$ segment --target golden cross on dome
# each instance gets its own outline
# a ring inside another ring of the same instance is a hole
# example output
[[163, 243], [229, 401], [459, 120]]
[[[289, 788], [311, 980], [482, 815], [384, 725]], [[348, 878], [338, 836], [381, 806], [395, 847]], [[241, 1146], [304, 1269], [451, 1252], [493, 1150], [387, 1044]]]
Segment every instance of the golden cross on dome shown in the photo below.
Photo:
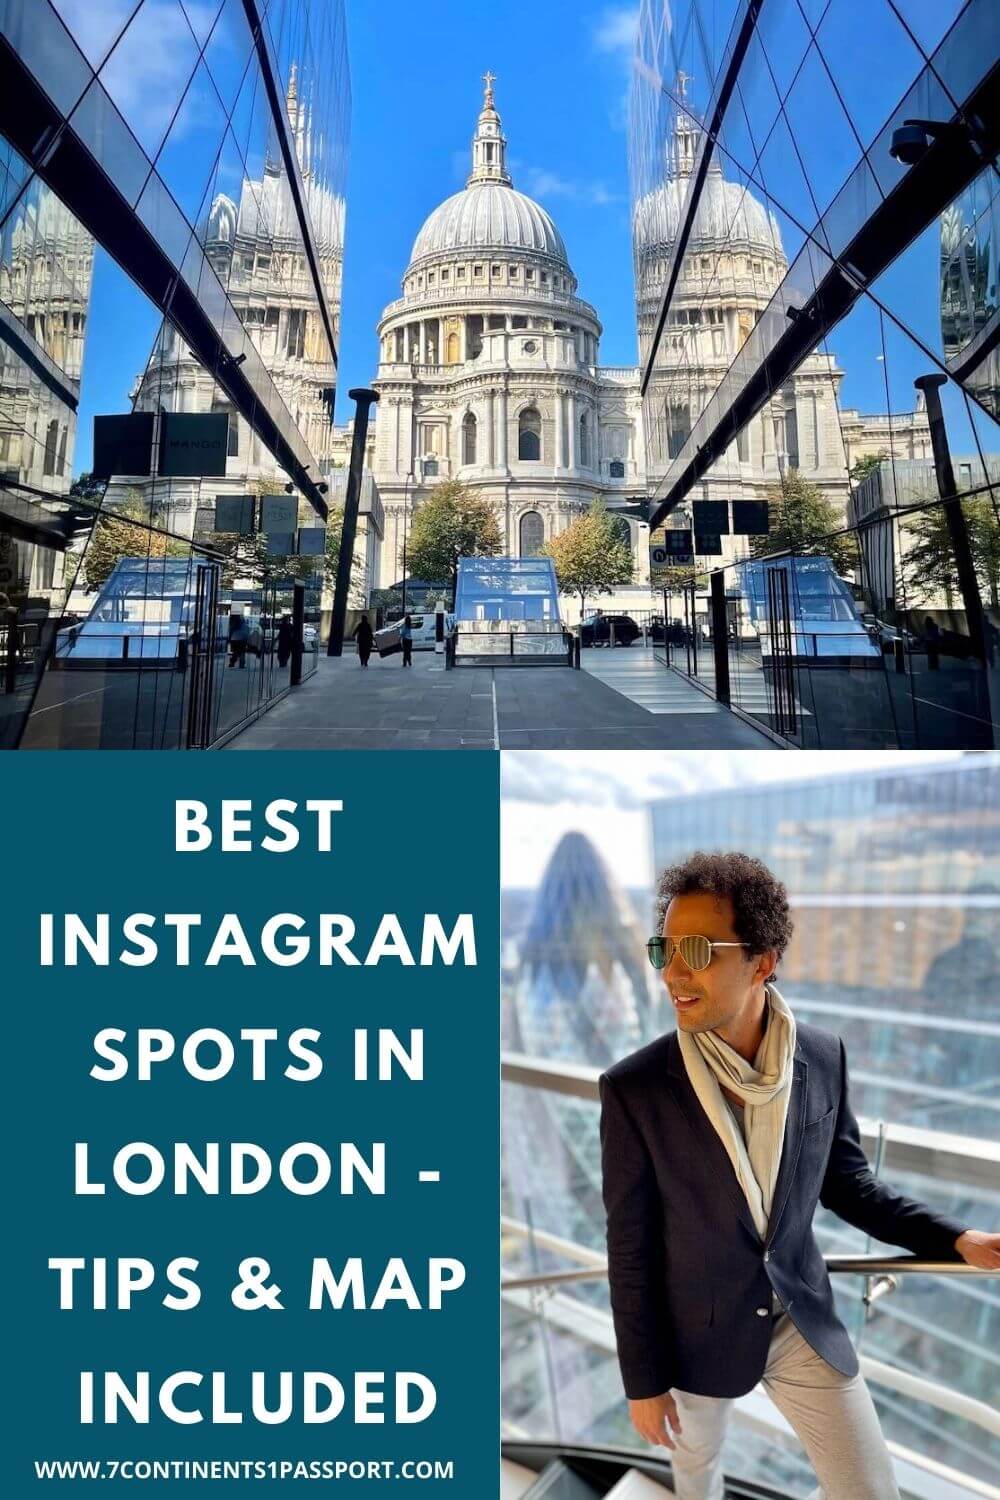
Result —
[[496, 80], [497, 76], [489, 70], [481, 76], [485, 85], [485, 98], [484, 102], [488, 105], [493, 105], [493, 84]]

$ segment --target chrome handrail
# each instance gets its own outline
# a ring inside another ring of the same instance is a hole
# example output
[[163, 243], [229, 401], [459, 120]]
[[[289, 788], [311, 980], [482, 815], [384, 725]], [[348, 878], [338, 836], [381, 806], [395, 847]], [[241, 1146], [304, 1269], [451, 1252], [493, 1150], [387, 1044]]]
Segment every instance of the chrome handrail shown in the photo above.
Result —
[[[913, 1257], [886, 1258], [875, 1256], [866, 1257], [824, 1256], [829, 1274], [885, 1275], [890, 1283], [897, 1274], [918, 1274], [940, 1276], [1000, 1276], [1000, 1269], [982, 1269], [962, 1263], [924, 1261]], [[607, 1264], [602, 1267], [582, 1268], [570, 1271], [558, 1271], [501, 1280], [501, 1291], [606, 1279]], [[885, 1291], [893, 1289], [890, 1285], [885, 1285]]]
[[[859, 1121], [862, 1143], [870, 1151], [882, 1140], [885, 1151], [883, 1166], [887, 1171], [918, 1174], [931, 1179], [1000, 1195], [1000, 1140], [979, 1139], [910, 1125], [884, 1124], [861, 1117]], [[501, 1081], [598, 1103], [601, 1068], [557, 1059], [540, 1060], [521, 1053], [506, 1051], [501, 1054]]]

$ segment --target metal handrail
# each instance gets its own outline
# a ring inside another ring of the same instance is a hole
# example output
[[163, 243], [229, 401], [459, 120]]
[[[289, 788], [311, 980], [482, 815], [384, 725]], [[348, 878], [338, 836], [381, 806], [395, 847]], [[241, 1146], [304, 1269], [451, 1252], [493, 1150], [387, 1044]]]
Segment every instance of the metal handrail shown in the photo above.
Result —
[[[963, 1263], [925, 1261], [915, 1257], [843, 1256], [824, 1256], [827, 1271], [831, 1274], [887, 1275], [893, 1277], [900, 1273], [942, 1276], [1000, 1276], [1000, 1269], [982, 1269]], [[503, 1279], [500, 1290], [505, 1291], [527, 1288], [607, 1279], [607, 1264], [602, 1267], [586, 1268], [570, 1271], [540, 1273], [536, 1275]]]
[[[862, 1144], [871, 1150], [881, 1142], [884, 1150], [883, 1167], [894, 1172], [918, 1174], [929, 1178], [993, 1193], [1000, 1193], [1000, 1140], [988, 1140], [937, 1131], [923, 1127], [878, 1122], [862, 1117], [859, 1121]], [[501, 1081], [595, 1102], [599, 1101], [599, 1080], [602, 1070], [594, 1066], [553, 1059], [539, 1060], [520, 1053], [504, 1052], [501, 1057]]]
[[[858, 1355], [864, 1375], [878, 1384], [957, 1416], [1000, 1437], [1000, 1412], [982, 1401], [863, 1353]], [[538, 1246], [584, 1262], [578, 1269], [501, 1279], [501, 1293], [509, 1295], [607, 1279], [607, 1263], [598, 1253], [504, 1215], [500, 1224], [506, 1233], [532, 1238]], [[863, 1299], [868, 1307], [898, 1286], [898, 1274], [925, 1274], [937, 1276], [1000, 1276], [1000, 1271], [983, 1270], [960, 1263], [926, 1261], [916, 1257], [854, 1256], [824, 1256], [830, 1274], [858, 1274], [869, 1278], [869, 1289]], [[612, 1340], [610, 1312], [601, 1312], [608, 1324], [608, 1338]]]

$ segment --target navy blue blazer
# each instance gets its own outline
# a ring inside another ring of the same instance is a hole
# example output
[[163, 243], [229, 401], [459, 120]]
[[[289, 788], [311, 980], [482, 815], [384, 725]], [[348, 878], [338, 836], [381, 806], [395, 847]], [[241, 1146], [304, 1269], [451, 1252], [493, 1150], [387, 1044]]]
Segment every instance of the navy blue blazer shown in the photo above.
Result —
[[817, 1202], [874, 1238], [934, 1260], [960, 1260], [953, 1243], [967, 1227], [899, 1194], [873, 1176], [861, 1147], [858, 1126], [849, 1103], [846, 1057], [841, 1039], [817, 1027], [799, 1024], [785, 1136], [767, 1237], [761, 1242], [728, 1155], [689, 1082], [675, 1031], [667, 1034], [611, 1067], [600, 1079], [602, 1163], [611, 1303], [625, 1393], [630, 1400], [654, 1396], [673, 1388], [710, 1396], [737, 1397], [751, 1390], [764, 1372], [772, 1330], [772, 1288], [804, 1338], [831, 1366], [848, 1376], [857, 1373], [858, 1361], [846, 1330], [836, 1315], [829, 1277], [811, 1228]]

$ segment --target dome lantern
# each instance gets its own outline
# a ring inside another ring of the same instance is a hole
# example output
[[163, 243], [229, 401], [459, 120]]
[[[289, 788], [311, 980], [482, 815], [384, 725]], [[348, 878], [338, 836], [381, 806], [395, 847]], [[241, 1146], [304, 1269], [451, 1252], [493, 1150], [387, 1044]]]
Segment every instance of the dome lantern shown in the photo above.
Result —
[[473, 169], [467, 181], [467, 186], [491, 182], [512, 186], [512, 180], [506, 169], [506, 140], [503, 134], [500, 118], [495, 107], [493, 85], [497, 76], [488, 70], [482, 77], [485, 88], [483, 106], [479, 116], [472, 144], [472, 161]]

